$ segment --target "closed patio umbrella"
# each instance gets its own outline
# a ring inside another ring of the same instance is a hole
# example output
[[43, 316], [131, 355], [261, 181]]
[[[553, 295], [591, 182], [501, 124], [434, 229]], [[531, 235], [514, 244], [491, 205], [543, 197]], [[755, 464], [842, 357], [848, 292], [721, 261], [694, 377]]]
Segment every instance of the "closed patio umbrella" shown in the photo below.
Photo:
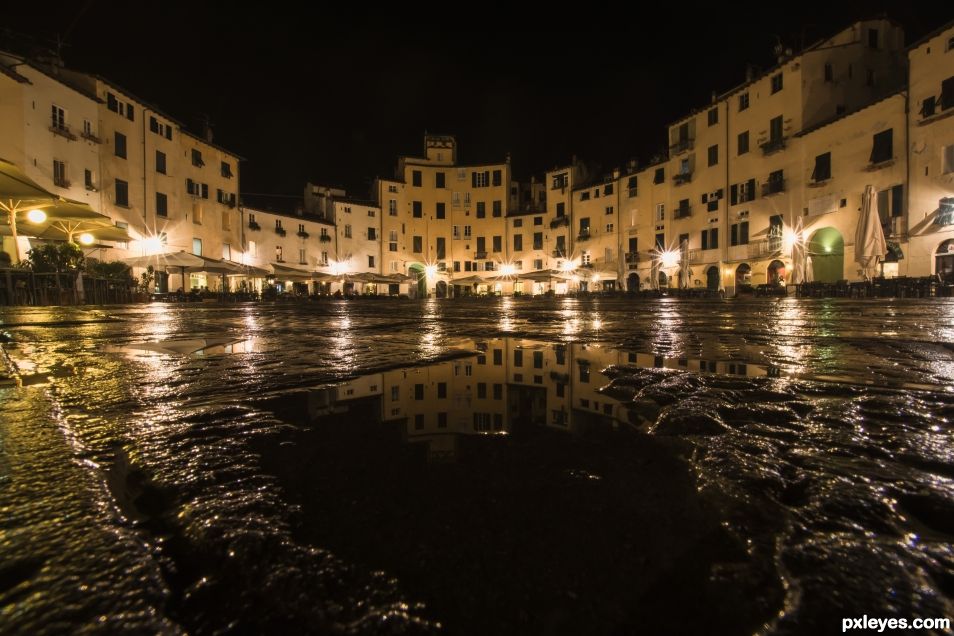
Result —
[[867, 184], [862, 199], [862, 204], [855, 236], [855, 261], [862, 267], [865, 280], [870, 280], [872, 271], [879, 261], [883, 260], [887, 252], [887, 247], [878, 211], [877, 195], [873, 186]]

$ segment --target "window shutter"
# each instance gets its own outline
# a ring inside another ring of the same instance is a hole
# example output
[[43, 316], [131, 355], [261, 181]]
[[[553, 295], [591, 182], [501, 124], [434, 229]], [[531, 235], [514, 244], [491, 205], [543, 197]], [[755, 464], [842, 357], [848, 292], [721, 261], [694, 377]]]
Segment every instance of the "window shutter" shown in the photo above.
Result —
[[475, 188], [477, 187], [477, 172], [475, 171], [473, 172], [472, 173], [472, 187]]
[[171, 126], [167, 126], [166, 128], [165, 135], [167, 139], [171, 140], [172, 138], [172, 131]]
[[194, 182], [190, 179], [192, 178], [187, 178], [186, 180], [187, 192], [189, 194], [193, 194], [194, 192]]
[[127, 118], [131, 121], [134, 121], [134, 107], [130, 104], [126, 104], [126, 114]]
[[701, 203], [706, 204], [708, 201], [708, 195], [707, 193], [703, 193], [701, 196]]
[[892, 217], [899, 217], [903, 215], [903, 185], [897, 185], [891, 188], [891, 199], [892, 203], [891, 214]]
[[754, 200], [755, 196], [756, 186], [754, 177], [753, 179], [748, 180], [747, 185], [747, 200]]
[[745, 222], [740, 223], [740, 242], [743, 244], [747, 244], [749, 241], [749, 225], [748, 221], [743, 221]]
[[736, 205], [738, 202], [738, 185], [733, 183], [730, 187], [730, 201], [731, 205]]

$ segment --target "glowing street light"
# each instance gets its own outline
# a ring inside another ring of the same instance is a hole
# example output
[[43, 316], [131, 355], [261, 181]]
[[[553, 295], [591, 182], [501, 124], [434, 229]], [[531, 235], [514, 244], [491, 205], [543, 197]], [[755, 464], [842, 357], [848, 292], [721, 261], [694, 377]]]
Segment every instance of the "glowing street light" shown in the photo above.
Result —
[[428, 280], [435, 278], [437, 274], [438, 270], [437, 265], [425, 265], [425, 274]]
[[801, 245], [804, 241], [804, 233], [797, 231], [792, 228], [786, 227], [784, 230], [782, 239], [784, 252], [789, 253], [791, 252], [795, 245]]
[[573, 272], [576, 268], [576, 262], [572, 259], [567, 259], [561, 263], [560, 268], [563, 272]]
[[95, 239], [94, 239], [93, 235], [87, 232], [80, 234], [79, 241], [82, 245], [92, 245]]
[[662, 267], [667, 268], [676, 266], [679, 262], [680, 258], [680, 254], [678, 250], [670, 250], [672, 249], [663, 251], [659, 255], [659, 259]]
[[512, 264], [502, 264], [499, 269], [501, 275], [506, 276], [510, 276], [514, 275], [516, 271], [516, 267]]
[[41, 209], [32, 209], [27, 212], [27, 218], [31, 223], [38, 224], [43, 223], [47, 218], [46, 212]]
[[160, 234], [147, 237], [142, 240], [141, 243], [145, 255], [152, 255], [160, 253], [163, 251], [165, 243], [164, 236]]

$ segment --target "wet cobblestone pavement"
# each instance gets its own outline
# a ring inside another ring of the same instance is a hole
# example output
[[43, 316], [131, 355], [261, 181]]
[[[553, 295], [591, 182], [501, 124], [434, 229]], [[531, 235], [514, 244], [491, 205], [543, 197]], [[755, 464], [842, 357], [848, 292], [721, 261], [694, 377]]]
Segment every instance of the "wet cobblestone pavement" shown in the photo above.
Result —
[[146, 306], [0, 309], [0, 345], [6, 371], [0, 378], [0, 629], [9, 633], [115, 632], [510, 633], [813, 633], [835, 631], [845, 616], [954, 617], [954, 446], [954, 303], [943, 300], [712, 300], [506, 299], [465, 301], [362, 301], [301, 305]]

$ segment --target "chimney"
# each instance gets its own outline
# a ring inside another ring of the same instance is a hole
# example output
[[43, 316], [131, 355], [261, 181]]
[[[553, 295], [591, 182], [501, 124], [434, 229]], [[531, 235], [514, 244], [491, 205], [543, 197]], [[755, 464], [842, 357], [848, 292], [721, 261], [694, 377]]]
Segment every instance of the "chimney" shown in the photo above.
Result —
[[711, 93], [711, 103], [716, 103], [717, 99], [717, 95], [716, 91], [713, 90]]
[[745, 71], [745, 81], [750, 82], [754, 79], [756, 70], [754, 64], [747, 64]]

